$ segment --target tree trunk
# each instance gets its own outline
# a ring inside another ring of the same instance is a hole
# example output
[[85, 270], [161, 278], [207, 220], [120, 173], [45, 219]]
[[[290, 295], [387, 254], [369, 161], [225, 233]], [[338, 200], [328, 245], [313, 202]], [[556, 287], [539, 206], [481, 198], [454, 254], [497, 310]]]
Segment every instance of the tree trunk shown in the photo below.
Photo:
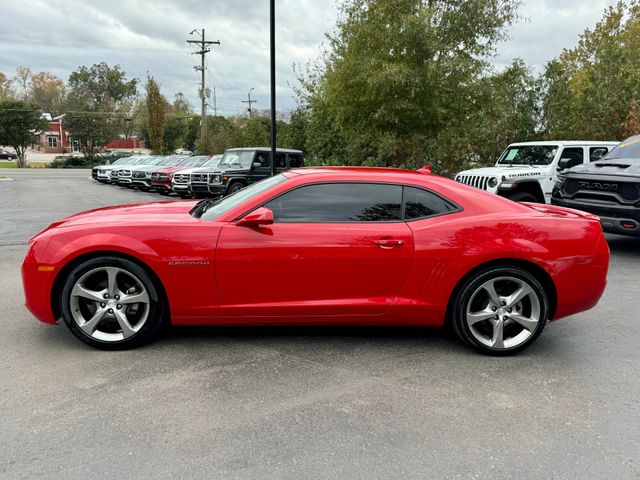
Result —
[[26, 147], [24, 146], [14, 146], [14, 149], [16, 153], [17, 157], [16, 163], [18, 168], [27, 168]]

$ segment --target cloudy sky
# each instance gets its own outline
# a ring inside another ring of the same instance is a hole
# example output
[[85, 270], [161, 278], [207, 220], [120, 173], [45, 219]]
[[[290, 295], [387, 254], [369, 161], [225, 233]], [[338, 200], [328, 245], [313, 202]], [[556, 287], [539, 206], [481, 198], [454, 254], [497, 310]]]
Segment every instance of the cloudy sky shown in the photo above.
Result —
[[[34, 72], [46, 70], [66, 80], [70, 72], [80, 66], [105, 61], [110, 64], [120, 64], [130, 77], [145, 79], [148, 72], [160, 82], [164, 94], [169, 98], [181, 90], [194, 106], [198, 104], [197, 91], [200, 74], [192, 68], [200, 61], [186, 42], [194, 28], [206, 28], [206, 39], [221, 40], [221, 47], [213, 46], [208, 58], [207, 83], [216, 85], [218, 112], [224, 114], [243, 113], [247, 105], [240, 103], [254, 87], [253, 97], [259, 101], [253, 108], [266, 109], [269, 103], [269, 12], [267, 0], [121, 0], [100, 1], [92, 0], [0, 0], [0, 71], [10, 76], [19, 65], [28, 66]], [[592, 27], [612, 0], [524, 0], [520, 13], [523, 18], [510, 30], [510, 39], [499, 46], [495, 61], [498, 67], [509, 63], [517, 55], [538, 69], [565, 48], [575, 46], [579, 34], [587, 27]], [[278, 109], [285, 110], [296, 105], [291, 87], [296, 83], [292, 64], [304, 64], [317, 56], [326, 32], [332, 29], [336, 19], [334, 0], [276, 0], [277, 17]]]

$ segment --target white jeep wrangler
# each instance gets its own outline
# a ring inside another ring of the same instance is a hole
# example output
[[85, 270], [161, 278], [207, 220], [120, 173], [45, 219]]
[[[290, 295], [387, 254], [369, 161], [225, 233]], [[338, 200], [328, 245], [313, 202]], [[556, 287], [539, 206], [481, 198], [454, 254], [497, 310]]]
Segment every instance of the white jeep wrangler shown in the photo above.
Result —
[[494, 167], [473, 169], [460, 172], [454, 177], [456, 181], [506, 197], [514, 201], [522, 201], [544, 203], [550, 203], [553, 186], [557, 180], [558, 172], [571, 167], [600, 159], [620, 142], [584, 141], [549, 141], [547, 142], [530, 142], [516, 143], [509, 145], [499, 158]]

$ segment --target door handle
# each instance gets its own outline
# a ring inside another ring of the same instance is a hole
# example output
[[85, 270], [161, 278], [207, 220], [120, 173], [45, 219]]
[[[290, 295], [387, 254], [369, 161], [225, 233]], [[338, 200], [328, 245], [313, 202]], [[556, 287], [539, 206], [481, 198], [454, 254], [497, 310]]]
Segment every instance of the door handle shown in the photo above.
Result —
[[374, 241], [374, 244], [384, 249], [389, 249], [398, 248], [404, 245], [404, 241], [403, 240], [391, 239], [382, 239]]

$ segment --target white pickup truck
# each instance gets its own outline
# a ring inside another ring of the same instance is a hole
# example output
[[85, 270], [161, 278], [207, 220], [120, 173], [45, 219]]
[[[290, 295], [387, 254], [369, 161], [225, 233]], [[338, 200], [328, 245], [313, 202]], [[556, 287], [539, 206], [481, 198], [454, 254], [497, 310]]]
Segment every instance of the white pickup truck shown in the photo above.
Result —
[[515, 201], [550, 203], [552, 191], [559, 172], [565, 169], [600, 159], [620, 142], [586, 141], [550, 141], [548, 142], [523, 142], [509, 145], [499, 158], [494, 167], [473, 169], [460, 172], [454, 177], [456, 181], [503, 196]]

